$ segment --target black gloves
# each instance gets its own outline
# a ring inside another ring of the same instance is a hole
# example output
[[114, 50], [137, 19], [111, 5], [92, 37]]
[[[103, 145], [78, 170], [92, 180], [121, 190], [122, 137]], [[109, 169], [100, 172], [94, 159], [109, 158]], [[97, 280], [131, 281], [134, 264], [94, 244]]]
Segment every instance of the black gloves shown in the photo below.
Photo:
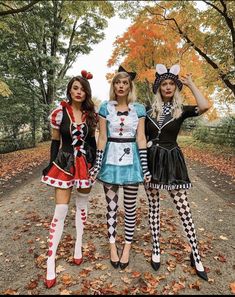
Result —
[[50, 154], [50, 162], [48, 166], [42, 171], [44, 176], [48, 173], [51, 167], [53, 162], [56, 158], [59, 151], [60, 145], [60, 140], [56, 140], [52, 139], [51, 143]]

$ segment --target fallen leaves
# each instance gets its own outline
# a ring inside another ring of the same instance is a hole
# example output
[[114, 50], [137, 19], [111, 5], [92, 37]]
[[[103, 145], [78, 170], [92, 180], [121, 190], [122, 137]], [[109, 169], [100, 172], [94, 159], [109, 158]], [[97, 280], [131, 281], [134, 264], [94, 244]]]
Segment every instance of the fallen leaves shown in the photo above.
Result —
[[231, 293], [235, 294], [235, 282], [231, 283], [230, 284]]
[[182, 148], [182, 149], [185, 156], [186, 157], [193, 161], [195, 161], [212, 168], [215, 169], [220, 172], [230, 176], [234, 178], [235, 176], [235, 169], [234, 171], [235, 165], [235, 157], [231, 155], [231, 158], [227, 158], [226, 155], [221, 152], [219, 152], [215, 153], [215, 152], [210, 150], [210, 149], [207, 150], [203, 149], [203, 154], [201, 148], [189, 146], [186, 146]]
[[216, 256], [214, 256], [214, 259], [224, 263], [225, 262], [227, 262], [226, 257], [220, 253]]
[[[36, 168], [44, 162], [48, 160], [49, 162], [49, 153], [50, 147], [49, 149], [50, 142], [45, 142], [47, 143], [41, 143], [37, 145], [37, 147], [13, 152], [0, 155], [0, 165], [1, 163], [0, 172], [0, 176], [1, 180], [6, 181], [17, 175], [18, 173], [22, 173], [22, 171], [27, 171], [29, 174], [32, 169], [32, 168]], [[21, 181], [20, 179], [19, 182]]]
[[227, 240], [229, 239], [225, 236], [221, 235], [219, 238], [223, 240]]

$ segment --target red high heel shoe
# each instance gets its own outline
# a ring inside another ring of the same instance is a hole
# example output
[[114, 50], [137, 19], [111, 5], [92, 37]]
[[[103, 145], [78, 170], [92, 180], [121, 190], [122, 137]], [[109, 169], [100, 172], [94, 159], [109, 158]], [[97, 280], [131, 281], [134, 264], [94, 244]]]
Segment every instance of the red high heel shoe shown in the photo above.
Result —
[[83, 262], [83, 258], [77, 259], [74, 258], [73, 261], [74, 264], [79, 265]]
[[47, 280], [46, 278], [45, 282], [45, 286], [49, 289], [53, 287], [56, 283], [56, 278], [55, 278], [51, 280]]

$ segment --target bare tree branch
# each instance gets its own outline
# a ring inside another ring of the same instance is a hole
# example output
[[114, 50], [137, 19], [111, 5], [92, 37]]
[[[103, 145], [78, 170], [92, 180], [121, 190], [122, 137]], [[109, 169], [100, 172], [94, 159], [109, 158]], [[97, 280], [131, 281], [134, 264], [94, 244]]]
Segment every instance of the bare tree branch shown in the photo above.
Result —
[[[4, 11], [0, 11], [0, 16], [12, 15], [13, 14], [24, 12], [26, 11], [40, 1], [41, 0], [32, 0], [29, 4], [17, 9], [13, 9], [13, 8], [9, 10]], [[9, 5], [8, 7], [10, 8]], [[5, 4], [4, 6], [6, 6]]]
[[183, 32], [176, 20], [175, 18], [170, 18], [166, 16], [166, 9], [163, 7], [159, 5], [156, 6], [159, 6], [162, 10], [163, 8], [164, 13], [162, 14], [160, 13], [156, 13], [147, 7], [146, 9], [150, 14], [161, 17], [163, 21], [167, 21], [175, 23], [174, 24], [176, 29], [180, 35], [186, 42], [187, 43], [197, 51], [199, 55], [203, 57], [207, 62], [210, 65], [216, 70], [218, 71], [220, 77], [227, 87], [231, 90], [232, 90], [233, 94], [235, 94], [235, 86], [227, 77], [227, 73], [224, 73], [216, 63], [201, 49], [193, 42], [185, 32]]

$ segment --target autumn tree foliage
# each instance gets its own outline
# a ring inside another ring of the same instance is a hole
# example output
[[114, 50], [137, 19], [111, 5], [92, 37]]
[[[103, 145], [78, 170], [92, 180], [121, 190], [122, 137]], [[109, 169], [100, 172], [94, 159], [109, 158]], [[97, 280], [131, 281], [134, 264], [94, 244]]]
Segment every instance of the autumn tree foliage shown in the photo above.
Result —
[[[186, 51], [193, 50], [202, 63], [203, 79], [202, 83], [209, 94], [214, 94], [213, 100], [228, 103], [234, 102], [235, 96], [235, 67], [235, 30], [234, 25], [235, 7], [232, 1], [219, 0], [215, 1], [202, 0], [204, 1], [137, 1], [130, 1], [127, 3], [119, 3], [117, 10], [121, 16], [131, 16], [135, 24], [140, 18], [140, 16], [144, 16], [159, 26], [160, 31], [165, 31], [168, 37], [170, 43], [174, 42], [171, 38], [173, 31], [180, 39], [180, 47]], [[181, 62], [181, 66], [187, 62], [185, 54]], [[174, 54], [173, 52], [166, 58], [170, 59]], [[193, 66], [193, 73], [196, 73], [194, 65]]]
[[[147, 16], [141, 13], [136, 19], [136, 20], [121, 37], [117, 38], [114, 44], [114, 49], [111, 57], [108, 62], [108, 66], [112, 66], [119, 63], [124, 57], [123, 66], [128, 70], [133, 70], [137, 72], [136, 84], [138, 89], [138, 94], [139, 100], [146, 103], [152, 100], [152, 87], [155, 77], [155, 65], [158, 63], [164, 64], [168, 67], [176, 63], [181, 64], [181, 74], [191, 73], [192, 72], [198, 85], [203, 88], [207, 96], [214, 89], [210, 87], [204, 88], [204, 84], [205, 75], [204, 68], [204, 63], [200, 57], [196, 54], [194, 50], [181, 42], [180, 36], [166, 26], [161, 26], [155, 22], [155, 16]], [[185, 87], [184, 94], [188, 103], [195, 103], [189, 90]]]

